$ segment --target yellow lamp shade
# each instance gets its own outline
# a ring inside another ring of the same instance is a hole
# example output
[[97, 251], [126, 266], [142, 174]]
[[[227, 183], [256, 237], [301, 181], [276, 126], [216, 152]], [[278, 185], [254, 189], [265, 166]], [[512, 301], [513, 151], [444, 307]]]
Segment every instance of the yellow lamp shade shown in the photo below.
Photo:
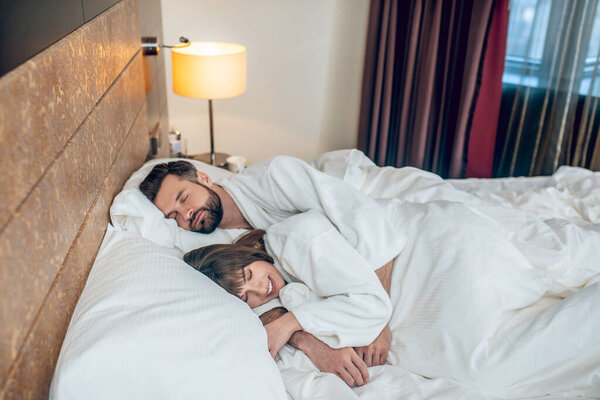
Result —
[[207, 99], [218, 99], [234, 97], [243, 94], [246, 89], [246, 47], [238, 44], [218, 42], [191, 42], [190, 46], [172, 48], [172, 61], [173, 89], [175, 93], [187, 97]]

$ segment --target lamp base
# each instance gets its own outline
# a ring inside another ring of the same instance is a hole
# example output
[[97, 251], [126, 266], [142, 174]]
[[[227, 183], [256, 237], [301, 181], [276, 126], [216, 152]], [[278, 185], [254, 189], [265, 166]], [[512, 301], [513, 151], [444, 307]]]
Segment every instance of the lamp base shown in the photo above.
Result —
[[[211, 153], [203, 153], [196, 155], [187, 155], [184, 157], [188, 158], [203, 162], [210, 165], [211, 163]], [[227, 164], [226, 160], [230, 155], [226, 153], [220, 153], [216, 152], [215, 155], [215, 162], [217, 167], [226, 168]]]

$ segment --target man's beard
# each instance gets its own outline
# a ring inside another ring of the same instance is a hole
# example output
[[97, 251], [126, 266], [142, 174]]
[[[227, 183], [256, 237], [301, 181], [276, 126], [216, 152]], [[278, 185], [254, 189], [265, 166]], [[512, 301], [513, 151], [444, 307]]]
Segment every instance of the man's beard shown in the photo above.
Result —
[[190, 230], [201, 233], [212, 233], [217, 227], [221, 221], [223, 216], [223, 211], [221, 201], [217, 193], [208, 187], [202, 185], [209, 192], [209, 198], [207, 199], [206, 206], [196, 211], [193, 217], [192, 224], [197, 213], [204, 211], [202, 219], [197, 226], [190, 226]]

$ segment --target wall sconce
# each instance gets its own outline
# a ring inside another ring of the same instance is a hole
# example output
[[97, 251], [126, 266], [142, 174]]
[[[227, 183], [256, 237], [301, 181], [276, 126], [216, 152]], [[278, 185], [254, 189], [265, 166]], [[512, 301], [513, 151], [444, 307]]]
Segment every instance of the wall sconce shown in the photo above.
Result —
[[182, 36], [179, 38], [180, 44], [175, 46], [163, 45], [159, 45], [157, 37], [153, 36], [145, 36], [141, 38], [143, 55], [159, 55], [161, 47], [168, 48], [185, 47], [190, 45], [189, 39]]
[[210, 153], [204, 153], [191, 158], [218, 166], [225, 166], [228, 154], [223, 153], [215, 153], [214, 144], [213, 109], [212, 100], [236, 97], [246, 92], [246, 72], [247, 68], [246, 55], [246, 47], [238, 44], [219, 42], [192, 42], [181, 36], [179, 45], [173, 46], [159, 46], [155, 37], [142, 37], [143, 55], [157, 55], [162, 47], [172, 48], [172, 67], [173, 89], [176, 94], [187, 97], [203, 99], [207, 99], [209, 108], [210, 148]]

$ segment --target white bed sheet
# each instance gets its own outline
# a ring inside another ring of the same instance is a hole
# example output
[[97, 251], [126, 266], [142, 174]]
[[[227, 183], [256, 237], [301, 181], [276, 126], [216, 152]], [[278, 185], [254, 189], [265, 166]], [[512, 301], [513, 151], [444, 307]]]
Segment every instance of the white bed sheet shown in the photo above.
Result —
[[319, 373], [303, 353], [286, 346], [278, 363], [288, 391], [295, 398], [425, 399], [490, 398], [597, 398], [600, 394], [600, 321], [594, 312], [600, 303], [600, 228], [597, 211], [600, 204], [600, 174], [577, 168], [562, 168], [552, 177], [493, 180], [444, 181], [435, 175], [412, 168], [378, 168], [357, 151], [342, 151], [324, 154], [313, 162], [319, 169], [341, 178], [374, 198], [386, 198], [381, 203], [390, 208], [390, 216], [405, 227], [409, 242], [396, 261], [392, 285], [392, 300], [395, 310], [390, 323], [394, 336], [388, 365], [370, 368], [371, 381], [361, 388], [351, 389], [335, 376]]

